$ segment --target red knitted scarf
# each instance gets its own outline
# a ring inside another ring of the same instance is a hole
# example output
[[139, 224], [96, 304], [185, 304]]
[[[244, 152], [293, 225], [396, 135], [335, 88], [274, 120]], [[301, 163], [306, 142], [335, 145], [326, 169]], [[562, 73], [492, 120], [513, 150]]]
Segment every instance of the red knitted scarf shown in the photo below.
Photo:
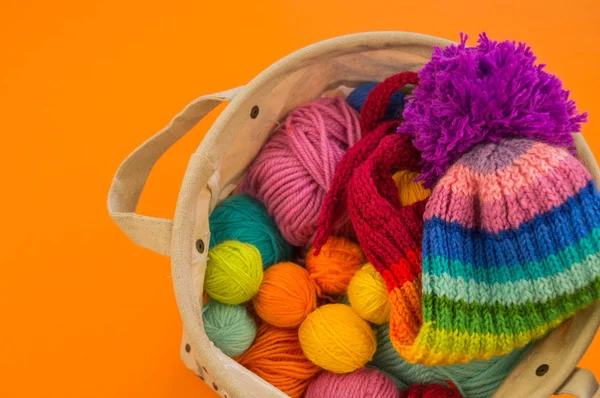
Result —
[[369, 95], [361, 113], [361, 125], [363, 129], [363, 138], [349, 150], [341, 160], [321, 212], [321, 221], [315, 242], [316, 253], [329, 235], [333, 223], [347, 211], [359, 242], [367, 258], [383, 277], [386, 282], [391, 307], [390, 322], [390, 339], [396, 348], [413, 344], [422, 324], [421, 301], [421, 244], [423, 233], [423, 216], [425, 201], [418, 202], [410, 206], [402, 207], [398, 195], [398, 190], [392, 177], [394, 171], [401, 170], [419, 171], [420, 153], [413, 147], [411, 136], [395, 134], [400, 121], [381, 122], [391, 95], [407, 83], [415, 84], [418, 80], [416, 73], [406, 72], [391, 77], [375, 87]]

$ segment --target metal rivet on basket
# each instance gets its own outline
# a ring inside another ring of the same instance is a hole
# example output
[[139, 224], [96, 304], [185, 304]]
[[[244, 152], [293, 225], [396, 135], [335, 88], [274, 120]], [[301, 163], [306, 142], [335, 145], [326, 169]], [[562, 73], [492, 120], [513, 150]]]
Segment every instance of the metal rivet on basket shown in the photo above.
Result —
[[252, 119], [256, 119], [259, 113], [259, 107], [255, 105], [255, 106], [252, 107], [250, 115]]
[[196, 242], [196, 248], [198, 252], [202, 254], [203, 253], [205, 249], [205, 245], [203, 240], [202, 239], [198, 239]]
[[205, 380], [203, 376], [201, 375], [199, 375], [199, 377], [203, 382]]
[[188, 354], [191, 350], [191, 346], [188, 344], [186, 344], [185, 346], [185, 350]]
[[548, 372], [549, 368], [550, 367], [546, 364], [541, 364], [536, 370], [536, 375], [539, 376], [543, 376]]
[[220, 388], [216, 385], [217, 384], [213, 382], [213, 389], [216, 391], [220, 390], [218, 389]]

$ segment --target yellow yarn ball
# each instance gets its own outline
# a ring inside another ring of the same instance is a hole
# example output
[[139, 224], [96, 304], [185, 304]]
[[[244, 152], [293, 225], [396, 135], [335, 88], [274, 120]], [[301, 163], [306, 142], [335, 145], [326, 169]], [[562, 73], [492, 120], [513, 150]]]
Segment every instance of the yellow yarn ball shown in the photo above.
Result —
[[204, 289], [213, 299], [226, 304], [241, 304], [253, 298], [258, 291], [263, 278], [263, 270], [261, 256], [257, 248], [252, 245], [236, 241], [225, 241], [209, 250], [204, 285]]
[[360, 318], [356, 312], [348, 306], [343, 304], [328, 304], [314, 310], [304, 321], [300, 327], [298, 334], [302, 349], [307, 358], [320, 367], [329, 371], [340, 374], [352, 372], [366, 365], [372, 358], [376, 350], [376, 343], [375, 332], [367, 322]]
[[369, 262], [359, 269], [355, 274], [351, 280], [347, 290], [348, 298], [353, 309], [364, 319], [372, 323], [380, 325], [390, 321], [390, 304], [388, 300], [388, 292], [384, 280], [374, 267]]
[[402, 170], [404, 171], [399, 171], [392, 176], [398, 188], [400, 201], [403, 206], [409, 206], [419, 201], [427, 199], [431, 195], [431, 190], [424, 188], [420, 182], [413, 181], [419, 176], [419, 173], [410, 171]]

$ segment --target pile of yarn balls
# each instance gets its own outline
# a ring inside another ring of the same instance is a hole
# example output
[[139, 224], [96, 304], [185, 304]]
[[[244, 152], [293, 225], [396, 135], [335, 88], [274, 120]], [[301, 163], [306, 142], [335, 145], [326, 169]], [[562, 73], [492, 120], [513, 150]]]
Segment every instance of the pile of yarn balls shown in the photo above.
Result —
[[[346, 217], [341, 218], [317, 257], [312, 245], [318, 225], [321, 206], [332, 182], [337, 164], [345, 153], [361, 138], [360, 111], [376, 82], [358, 85], [347, 97], [319, 98], [292, 110], [277, 128], [247, 171], [235, 193], [224, 200], [214, 209], [209, 219], [211, 237], [203, 288], [210, 298], [203, 305], [202, 315], [205, 332], [217, 348], [291, 397], [325, 398], [444, 397], [490, 397], [514, 367], [528, 353], [529, 346], [500, 357], [447, 366], [427, 366], [408, 363], [396, 352], [389, 339], [390, 304], [385, 279], [366, 258]], [[408, 206], [425, 199], [432, 193], [418, 181], [419, 173], [401, 169], [393, 175], [401, 205]], [[382, 120], [401, 119], [405, 102], [405, 93], [395, 92]]]

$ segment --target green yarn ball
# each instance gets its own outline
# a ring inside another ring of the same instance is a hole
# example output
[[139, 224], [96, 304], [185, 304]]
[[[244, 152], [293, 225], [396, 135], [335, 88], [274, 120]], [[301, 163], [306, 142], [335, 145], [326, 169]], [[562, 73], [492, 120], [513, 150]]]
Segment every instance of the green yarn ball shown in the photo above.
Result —
[[263, 269], [260, 252], [252, 245], [236, 241], [225, 241], [209, 250], [204, 283], [204, 288], [210, 297], [222, 303], [229, 304], [240, 304], [252, 299], [258, 291], [263, 278]]
[[208, 337], [214, 344], [218, 348], [228, 356], [233, 357], [243, 354], [252, 344], [256, 335], [257, 329], [256, 322], [245, 306], [241, 305], [233, 305], [223, 304], [213, 299], [209, 299], [202, 309], [202, 316], [204, 325], [204, 329]]
[[475, 360], [468, 363], [442, 366], [426, 366], [418, 364], [410, 364], [400, 357], [389, 339], [389, 324], [384, 324], [376, 327], [378, 347], [375, 354], [368, 366], [384, 372], [392, 378], [400, 390], [404, 390], [414, 384], [445, 384], [447, 380], [451, 381], [464, 397], [475, 398], [488, 398], [492, 396], [512, 370], [527, 353], [533, 344], [527, 346], [500, 357], [494, 357], [487, 361]]
[[224, 241], [238, 241], [254, 245], [259, 251], [261, 255], [264, 269], [276, 263], [290, 260], [293, 254], [292, 247], [282, 236], [273, 218], [268, 213], [264, 205], [259, 201], [246, 194], [237, 194], [229, 197], [217, 206], [210, 216], [209, 221], [211, 235], [210, 242], [211, 248]]

